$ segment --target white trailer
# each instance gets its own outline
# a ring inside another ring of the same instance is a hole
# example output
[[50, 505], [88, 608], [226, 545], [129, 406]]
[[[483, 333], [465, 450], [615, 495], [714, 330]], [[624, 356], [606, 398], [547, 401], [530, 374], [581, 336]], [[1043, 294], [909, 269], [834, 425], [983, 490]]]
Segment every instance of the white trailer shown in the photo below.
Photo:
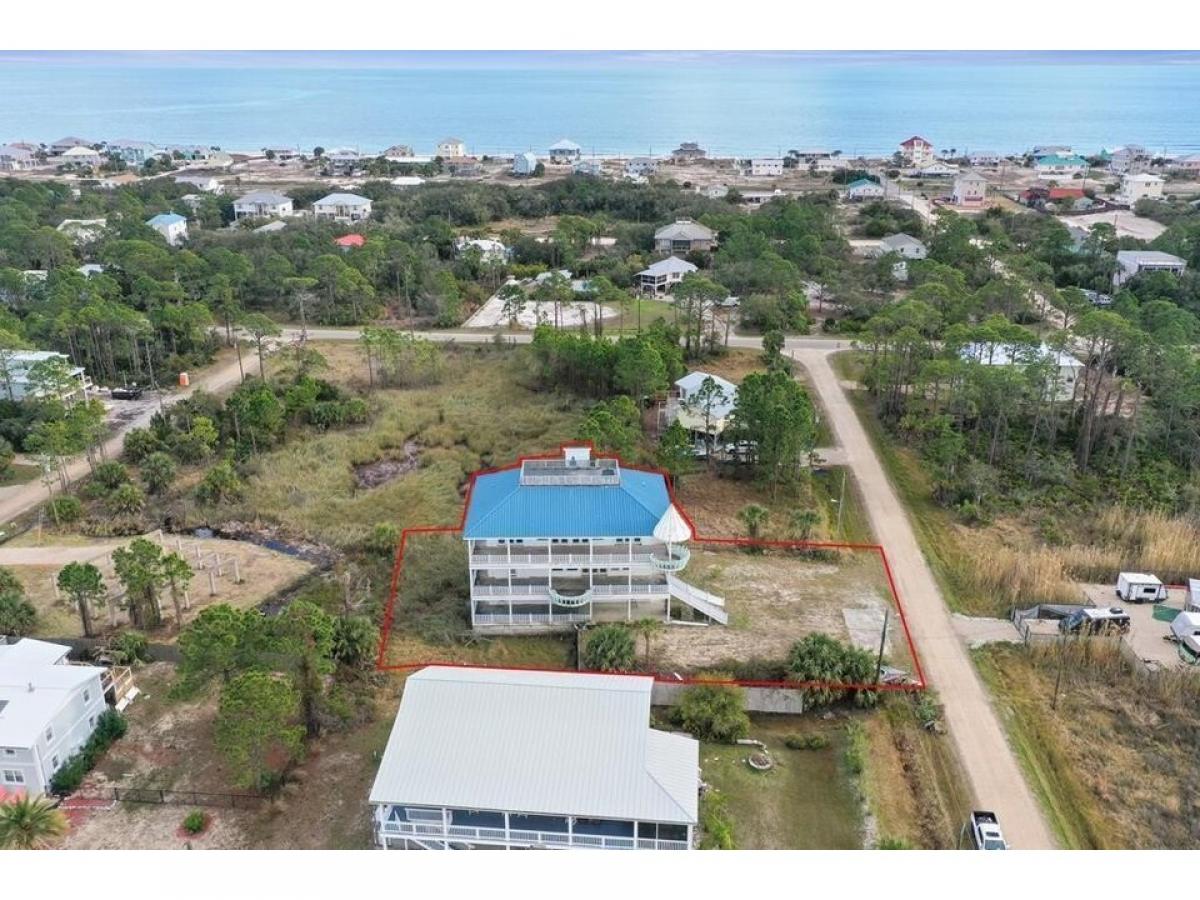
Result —
[[1200, 613], [1185, 611], [1176, 616], [1172, 621], [1170, 627], [1172, 637], [1186, 648], [1193, 657], [1200, 656]]
[[1142, 573], [1128, 572], [1120, 572], [1116, 587], [1116, 594], [1122, 601], [1137, 603], [1149, 602], [1154, 603], [1161, 602], [1167, 598], [1167, 589], [1156, 576]]

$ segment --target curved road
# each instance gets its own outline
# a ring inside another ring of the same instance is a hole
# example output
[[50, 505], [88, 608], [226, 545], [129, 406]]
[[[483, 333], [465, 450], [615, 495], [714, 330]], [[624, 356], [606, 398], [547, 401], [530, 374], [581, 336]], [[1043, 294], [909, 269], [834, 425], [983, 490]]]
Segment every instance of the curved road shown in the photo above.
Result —
[[[816, 337], [788, 338], [785, 348], [807, 371], [845, 460], [860, 486], [876, 540], [885, 546], [926, 676], [945, 708], [946, 722], [977, 805], [996, 811], [1011, 846], [1024, 849], [1056, 847], [1035, 799], [1026, 782], [987, 693], [971, 661], [964, 641], [956, 634], [949, 611], [921, 551], [912, 524], [830, 362], [829, 355], [848, 346], [848, 342]], [[42, 502], [45, 492], [36, 482], [0, 495], [0, 523]], [[174, 402], [200, 387], [213, 392], [233, 386], [239, 380], [236, 360], [198, 378], [190, 390], [174, 394], [163, 402]], [[422, 334], [430, 339], [468, 343], [491, 342], [492, 333], [438, 332]], [[309, 340], [357, 340], [357, 329], [309, 328], [306, 333]], [[122, 428], [106, 445], [111, 456], [119, 452], [124, 431], [146, 423], [154, 411], [150, 408]], [[762, 347], [758, 338], [731, 336], [730, 346], [754, 349]], [[513, 343], [530, 342], [529, 332], [504, 336]], [[284, 329], [285, 340], [300, 337], [299, 329]], [[73, 465], [73, 474], [86, 472], [86, 462]]]

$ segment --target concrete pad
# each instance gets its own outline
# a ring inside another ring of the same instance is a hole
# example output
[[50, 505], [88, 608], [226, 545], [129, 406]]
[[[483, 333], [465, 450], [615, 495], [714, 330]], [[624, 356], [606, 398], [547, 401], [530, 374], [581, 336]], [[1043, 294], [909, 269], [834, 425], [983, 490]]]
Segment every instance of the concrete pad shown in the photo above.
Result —
[[[505, 327], [510, 324], [509, 317], [504, 315], [504, 301], [498, 295], [494, 295], [466, 321], [463, 327], [476, 328]], [[561, 328], [578, 327], [585, 319], [589, 323], [594, 322], [595, 306], [590, 302], [570, 302], [559, 305], [559, 320]], [[554, 317], [554, 307], [552, 303], [540, 303], [531, 301], [526, 303], [516, 318], [518, 326], [532, 329], [542, 322], [553, 325]], [[617, 311], [608, 307], [601, 307], [602, 318], [616, 318]]]
[[[884, 610], [881, 606], [869, 608], [848, 608], [842, 610], [843, 616], [852, 645], [873, 652], [877, 653], [884, 624]], [[889, 625], [889, 631], [900, 623], [893, 617], [892, 621]]]

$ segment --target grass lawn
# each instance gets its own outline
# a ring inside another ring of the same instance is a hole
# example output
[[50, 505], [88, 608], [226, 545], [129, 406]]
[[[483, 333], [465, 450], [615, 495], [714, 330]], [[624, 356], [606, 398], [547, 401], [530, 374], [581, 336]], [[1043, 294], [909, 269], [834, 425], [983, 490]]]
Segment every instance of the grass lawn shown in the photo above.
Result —
[[40, 475], [40, 468], [35, 465], [13, 463], [6, 469], [0, 472], [0, 487], [24, 484], [37, 479]]
[[1056, 710], [1051, 707], [1058, 667], [1054, 651], [993, 644], [974, 652], [975, 663], [994, 695], [1012, 745], [1060, 844], [1068, 848], [1150, 848], [1197, 849], [1200, 843], [1193, 799], [1200, 788], [1200, 776], [1195, 765], [1195, 736], [1200, 725], [1193, 672], [1163, 672], [1142, 680], [1130, 675], [1120, 666], [1067, 658]]
[[[795, 716], [752, 716], [751, 737], [765, 742], [776, 766], [768, 772], [753, 771], [745, 761], [753, 747], [702, 743], [700, 750], [702, 779], [725, 798], [737, 849], [854, 849], [862, 847], [862, 816], [853, 778], [842, 763], [846, 737], [844, 721]], [[829, 739], [829, 746], [819, 750], [789, 750], [783, 743], [788, 735], [820, 733]]]
[[[570, 399], [537, 391], [529, 382], [527, 348], [462, 347], [445, 352], [446, 376], [440, 384], [423, 388], [378, 390], [371, 396], [378, 409], [369, 425], [304, 436], [258, 458], [241, 507], [229, 516], [280, 522], [288, 531], [342, 546], [358, 545], [376, 523], [387, 522], [403, 526], [457, 523], [463, 502], [461, 491], [470, 473], [482, 467], [506, 464], [522, 454], [552, 450], [576, 433], [583, 405]], [[315, 344], [331, 364], [323, 376], [347, 387], [362, 387], [367, 375], [360, 351], [354, 344]], [[417, 468], [376, 487], [359, 488], [354, 467], [383, 460], [404, 458], [406, 441], [415, 444]]]

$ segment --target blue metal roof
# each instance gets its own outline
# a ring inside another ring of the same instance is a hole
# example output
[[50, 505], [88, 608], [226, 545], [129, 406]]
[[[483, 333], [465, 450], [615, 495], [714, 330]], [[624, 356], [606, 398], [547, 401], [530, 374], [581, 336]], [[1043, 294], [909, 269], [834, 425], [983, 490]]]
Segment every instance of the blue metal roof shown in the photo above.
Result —
[[656, 525], [669, 506], [670, 498], [662, 474], [621, 469], [619, 485], [522, 485], [520, 468], [479, 475], [475, 480], [463, 532], [464, 539], [528, 538], [650, 537]]

